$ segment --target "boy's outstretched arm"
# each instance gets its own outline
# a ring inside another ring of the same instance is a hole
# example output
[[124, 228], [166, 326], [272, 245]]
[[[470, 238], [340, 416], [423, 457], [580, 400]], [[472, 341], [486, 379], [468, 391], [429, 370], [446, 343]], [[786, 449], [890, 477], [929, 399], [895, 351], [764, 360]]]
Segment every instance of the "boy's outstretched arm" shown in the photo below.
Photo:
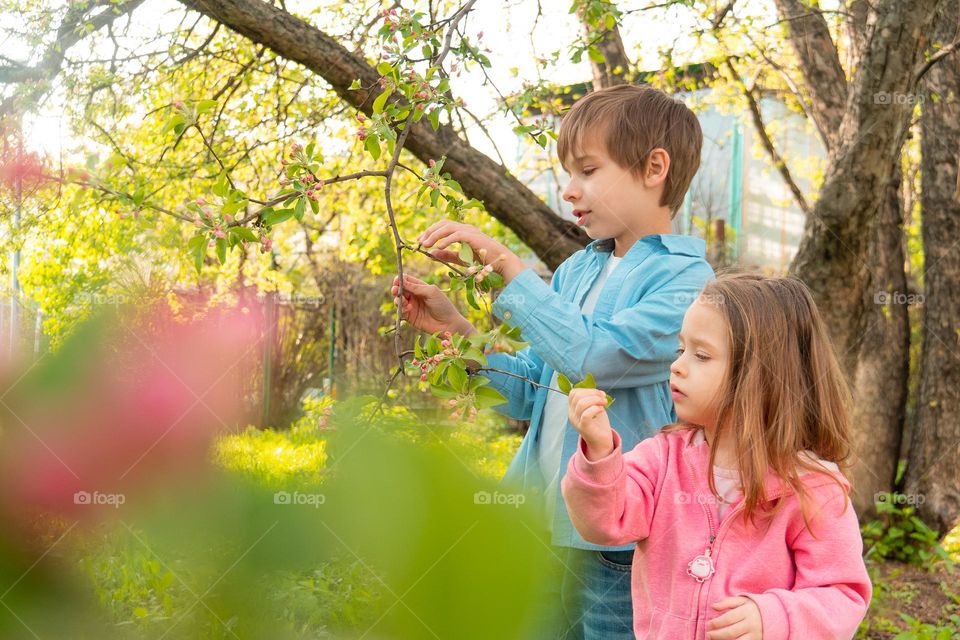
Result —
[[660, 288], [647, 294], [637, 303], [614, 314], [607, 320], [595, 320], [583, 314], [577, 303], [563, 299], [556, 289], [548, 286], [530, 269], [520, 272], [494, 303], [493, 312], [510, 325], [520, 327], [523, 339], [538, 346], [538, 353], [548, 365], [576, 382], [593, 373], [598, 387], [608, 389], [640, 387], [669, 379], [669, 364], [676, 358], [677, 336], [685, 312], [712, 273], [706, 263], [692, 262]]

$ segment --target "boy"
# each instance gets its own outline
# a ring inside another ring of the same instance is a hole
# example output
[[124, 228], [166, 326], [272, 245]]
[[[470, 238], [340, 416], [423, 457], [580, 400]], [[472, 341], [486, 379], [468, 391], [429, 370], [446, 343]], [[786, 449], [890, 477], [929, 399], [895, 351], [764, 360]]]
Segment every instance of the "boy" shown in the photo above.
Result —
[[[571, 179], [562, 194], [574, 207], [573, 214], [594, 241], [559, 265], [549, 286], [504, 246], [470, 226], [448, 220], [433, 224], [419, 238], [424, 247], [435, 247], [434, 255], [455, 262], [450, 243], [467, 243], [505, 278], [506, 286], [492, 307], [495, 316], [518, 328], [530, 346], [514, 355], [490, 354], [489, 366], [556, 388], [558, 371], [575, 383], [593, 373], [599, 386], [616, 398], [609, 415], [627, 450], [675, 420], [668, 380], [684, 312], [713, 273], [705, 258], [703, 240], [671, 234], [671, 223], [699, 166], [703, 135], [696, 117], [684, 104], [652, 88], [624, 85], [593, 92], [575, 103], [563, 119], [558, 140], [558, 158]], [[496, 409], [513, 418], [531, 420], [530, 428], [504, 479], [544, 497], [555, 552], [564, 567], [554, 586], [551, 606], [562, 613], [554, 628], [540, 628], [535, 637], [600, 639], [633, 638], [630, 581], [633, 546], [606, 548], [585, 542], [572, 527], [558, 484], [577, 445], [577, 433], [568, 422], [566, 397], [512, 376], [490, 372], [490, 381], [509, 401]], [[467, 335], [475, 330], [438, 289], [407, 275], [400, 311], [409, 322], [428, 333], [446, 330]]]

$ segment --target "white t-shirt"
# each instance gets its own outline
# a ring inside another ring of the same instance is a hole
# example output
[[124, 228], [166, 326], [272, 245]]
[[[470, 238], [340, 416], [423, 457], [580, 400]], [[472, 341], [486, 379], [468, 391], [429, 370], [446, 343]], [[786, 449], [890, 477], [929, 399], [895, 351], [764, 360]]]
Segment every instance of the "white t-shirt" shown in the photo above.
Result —
[[[538, 460], [546, 485], [545, 495], [548, 526], [552, 525], [561, 472], [561, 459], [564, 437], [568, 420], [568, 403], [567, 396], [553, 391], [548, 391], [541, 422], [538, 451]], [[595, 305], [606, 280], [622, 259], [611, 254], [582, 303], [581, 313], [586, 316], [592, 315]], [[548, 386], [558, 388], [558, 376], [555, 371]]]

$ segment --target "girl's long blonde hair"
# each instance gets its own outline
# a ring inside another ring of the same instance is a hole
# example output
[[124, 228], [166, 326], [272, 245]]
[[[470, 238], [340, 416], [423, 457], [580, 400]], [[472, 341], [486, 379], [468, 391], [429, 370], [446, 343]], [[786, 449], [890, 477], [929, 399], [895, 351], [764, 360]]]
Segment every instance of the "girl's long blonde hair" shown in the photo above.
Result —
[[[803, 471], [823, 471], [822, 467], [798, 454], [806, 450], [838, 465], [843, 473], [848, 467], [851, 443], [849, 406], [850, 393], [823, 322], [808, 288], [798, 279], [790, 277], [771, 278], [753, 274], [725, 274], [706, 284], [700, 299], [714, 306], [726, 320], [730, 349], [728, 375], [720, 398], [715, 439], [732, 438], [744, 494], [744, 514], [749, 520], [758, 515], [773, 515], [779, 508], [764, 511], [764, 478], [769, 469], [793, 488], [800, 500], [805, 521], [808, 515], [808, 502], [800, 476]], [[710, 466], [712, 470], [717, 448], [711, 447]], [[716, 493], [712, 472], [709, 476], [711, 490]], [[846, 491], [839, 479], [835, 481]]]

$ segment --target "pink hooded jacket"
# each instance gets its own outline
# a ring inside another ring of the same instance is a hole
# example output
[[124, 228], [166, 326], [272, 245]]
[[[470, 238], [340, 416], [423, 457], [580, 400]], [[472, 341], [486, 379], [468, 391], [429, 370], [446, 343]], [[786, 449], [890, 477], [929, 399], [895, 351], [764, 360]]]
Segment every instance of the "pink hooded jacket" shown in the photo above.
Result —
[[632, 573], [634, 632], [638, 639], [700, 640], [706, 637], [706, 623], [724, 613], [709, 606], [727, 597], [740, 595], [752, 598], [761, 612], [764, 640], [835, 640], [852, 638], [867, 610], [872, 588], [862, 557], [862, 541], [854, 508], [828, 471], [801, 475], [810, 505], [810, 530], [805, 526], [798, 498], [791, 488], [771, 472], [766, 478], [766, 501], [786, 501], [766, 529], [760, 517], [753, 526], [742, 515], [742, 494], [719, 522], [708, 482], [709, 448], [696, 429], [658, 434], [641, 442], [632, 451], [622, 454], [620, 435], [614, 432], [614, 452], [592, 463], [585, 456], [582, 438], [560, 485], [574, 526], [588, 542], [613, 546], [637, 542]]

